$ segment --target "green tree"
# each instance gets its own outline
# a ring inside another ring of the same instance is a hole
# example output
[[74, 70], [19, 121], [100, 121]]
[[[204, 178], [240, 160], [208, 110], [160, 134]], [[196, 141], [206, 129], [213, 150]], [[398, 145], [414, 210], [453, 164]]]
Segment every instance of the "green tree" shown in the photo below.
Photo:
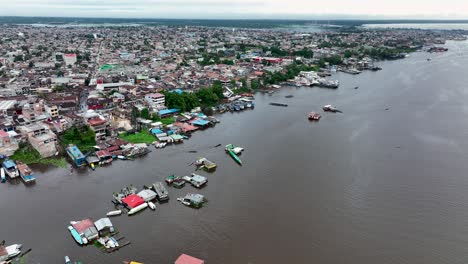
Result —
[[148, 109], [147, 108], [143, 108], [145, 109], [142, 109], [140, 113], [140, 117], [146, 119], [151, 119], [151, 116]]

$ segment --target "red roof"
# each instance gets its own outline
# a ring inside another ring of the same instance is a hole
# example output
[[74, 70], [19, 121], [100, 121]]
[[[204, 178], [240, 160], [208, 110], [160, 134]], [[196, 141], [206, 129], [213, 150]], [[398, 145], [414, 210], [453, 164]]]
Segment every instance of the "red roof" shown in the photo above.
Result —
[[86, 229], [87, 229], [94, 226], [94, 224], [92, 220], [90, 219], [86, 219], [84, 220], [83, 220], [78, 223], [72, 225], [76, 230], [79, 234], [84, 233]]
[[106, 121], [98, 117], [94, 117], [96, 118], [93, 118], [89, 120], [88, 119], [88, 123], [92, 126], [102, 125], [106, 123]]
[[122, 203], [123, 202], [129, 206], [130, 208], [134, 208], [144, 203], [145, 201], [140, 197], [135, 194], [133, 194], [128, 196], [123, 199], [122, 198]]
[[9, 137], [8, 133], [2, 130], [0, 130], [0, 137]]
[[175, 264], [204, 264], [204, 261], [190, 256], [185, 254], [182, 254], [175, 262]]
[[96, 151], [96, 155], [98, 158], [102, 158], [106, 157], [111, 156], [110, 152], [106, 150], [101, 150], [97, 152]]

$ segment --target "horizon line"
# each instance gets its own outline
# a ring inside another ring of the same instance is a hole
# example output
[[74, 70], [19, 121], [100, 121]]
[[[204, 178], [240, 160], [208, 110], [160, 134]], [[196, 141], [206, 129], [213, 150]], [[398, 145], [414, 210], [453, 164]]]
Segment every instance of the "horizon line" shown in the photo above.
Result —
[[[216, 20], [220, 21], [225, 20], [266, 21], [401, 21], [412, 22], [410, 21], [419, 22], [441, 22], [454, 23], [458, 22], [463, 23], [468, 23], [468, 18], [449, 19], [445, 18], [411, 18], [397, 17], [399, 18], [392, 17], [378, 16], [364, 17], [369, 15], [326, 14], [321, 15], [317, 14], [312, 14], [317, 18], [288, 18], [284, 17], [276, 18], [221, 18], [209, 17], [205, 18], [183, 17], [163, 18], [165, 17], [110, 17], [102, 16], [104, 17], [92, 16], [49, 16], [37, 15], [33, 16], [11, 15], [0, 15], [0, 18], [55, 18], [74, 19], [72, 18], [81, 19], [111, 19], [134, 20]], [[342, 18], [338, 18], [335, 16], [343, 16]]]

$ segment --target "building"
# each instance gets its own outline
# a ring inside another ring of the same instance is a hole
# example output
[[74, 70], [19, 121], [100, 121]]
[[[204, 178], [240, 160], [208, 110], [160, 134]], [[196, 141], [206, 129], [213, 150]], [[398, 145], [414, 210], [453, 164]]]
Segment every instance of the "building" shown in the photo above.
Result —
[[49, 157], [55, 155], [57, 152], [57, 147], [56, 145], [57, 137], [46, 125], [40, 124], [29, 124], [31, 125], [20, 126], [19, 129], [23, 135], [27, 137], [29, 142], [33, 148], [39, 152], [42, 157]]
[[47, 113], [53, 118], [55, 118], [59, 116], [59, 110], [57, 106], [55, 105], [50, 105], [52, 106], [45, 105], [44, 108]]
[[73, 145], [70, 146], [66, 148], [66, 150], [67, 153], [76, 166], [80, 167], [86, 164], [86, 158], [78, 148], [77, 146]]
[[15, 138], [10, 135], [10, 134], [2, 130], [0, 130], [0, 154], [6, 155], [9, 156], [13, 155], [15, 151], [19, 148], [18, 144]]
[[105, 120], [98, 116], [99, 117], [90, 118], [92, 119], [87, 120], [87, 122], [89, 126], [95, 133], [96, 140], [101, 140], [105, 139], [105, 138], [108, 133], [108, 129], [110, 128], [110, 124]]
[[63, 57], [64, 60], [66, 65], [68, 66], [69, 65], [74, 65], [77, 61], [77, 55], [75, 54], [64, 54]]
[[158, 107], [162, 107], [165, 106], [165, 97], [163, 94], [159, 93], [152, 93], [145, 95], [145, 99], [150, 105]]

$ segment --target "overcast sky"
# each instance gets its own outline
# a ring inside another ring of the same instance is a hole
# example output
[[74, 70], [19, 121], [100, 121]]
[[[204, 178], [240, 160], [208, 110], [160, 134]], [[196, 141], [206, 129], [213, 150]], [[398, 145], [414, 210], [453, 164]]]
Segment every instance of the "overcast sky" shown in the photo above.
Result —
[[53, 16], [76, 17], [114, 17], [143, 18], [296, 18], [300, 19], [322, 17], [330, 17], [334, 18], [344, 15], [359, 18], [417, 18], [440, 19], [468, 19], [468, 0], [325, 0], [198, 0], [0, 0], [0, 16]]

